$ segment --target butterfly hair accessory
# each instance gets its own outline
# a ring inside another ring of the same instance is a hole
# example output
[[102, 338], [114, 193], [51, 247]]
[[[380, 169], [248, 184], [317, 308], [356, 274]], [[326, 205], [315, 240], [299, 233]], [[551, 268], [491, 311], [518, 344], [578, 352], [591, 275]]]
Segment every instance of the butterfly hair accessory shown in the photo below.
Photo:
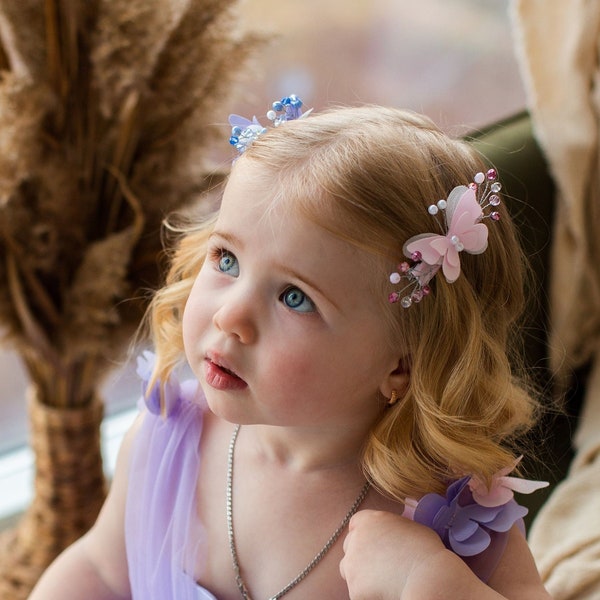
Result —
[[398, 270], [390, 275], [390, 282], [395, 285], [405, 284], [400, 290], [392, 292], [389, 296], [390, 303], [400, 302], [402, 307], [409, 308], [413, 303], [417, 303], [430, 293], [430, 282], [440, 269], [448, 282], [453, 283], [460, 275], [460, 253], [464, 251], [474, 255], [483, 253], [487, 249], [488, 231], [483, 219], [500, 220], [500, 214], [496, 209], [501, 201], [498, 194], [502, 188], [496, 169], [489, 169], [486, 173], [480, 172], [476, 174], [470, 184], [455, 187], [447, 197], [428, 207], [428, 213], [440, 221], [442, 234], [430, 233], [417, 234], [406, 241], [403, 247], [403, 253], [409, 260], [398, 265]]
[[[251, 120], [236, 114], [229, 115], [229, 123], [232, 127], [229, 143], [236, 148], [241, 156], [254, 140], [267, 131], [267, 127], [263, 126], [255, 116]], [[303, 101], [297, 96], [293, 94], [278, 101], [273, 102], [272, 107], [266, 114], [266, 116], [275, 128], [287, 121], [303, 118], [309, 115], [312, 109], [305, 112], [302, 111]]]

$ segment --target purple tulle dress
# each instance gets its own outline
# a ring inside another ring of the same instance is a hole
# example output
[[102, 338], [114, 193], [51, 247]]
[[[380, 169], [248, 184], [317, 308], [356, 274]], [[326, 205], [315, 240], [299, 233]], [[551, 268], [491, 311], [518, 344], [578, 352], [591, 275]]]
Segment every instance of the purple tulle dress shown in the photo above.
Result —
[[[219, 600], [207, 590], [198, 585], [192, 575], [207, 553], [206, 534], [197, 514], [197, 483], [200, 464], [199, 447], [206, 404], [196, 380], [180, 383], [173, 379], [168, 382], [165, 392], [165, 416], [161, 415], [157, 389], [152, 390], [145, 400], [146, 408], [144, 418], [132, 449], [125, 521], [126, 548], [132, 596], [133, 600]], [[515, 523], [520, 523], [527, 510], [516, 503], [512, 491], [528, 493], [546, 484], [506, 476], [512, 467], [495, 476], [491, 490], [467, 477], [451, 483], [445, 496], [429, 493], [418, 501], [408, 501], [405, 516], [434, 529], [447, 547], [462, 557], [477, 576], [486, 581], [497, 566], [506, 545], [508, 532]], [[146, 383], [150, 374], [153, 358], [150, 352], [138, 360], [138, 372]]]
[[[197, 515], [196, 489], [200, 463], [199, 443], [202, 432], [203, 416], [206, 409], [196, 381], [187, 381], [180, 385], [174, 381], [167, 386], [166, 403], [166, 418], [161, 416], [158, 395], [154, 392], [146, 401], [147, 410], [132, 449], [125, 522], [125, 537], [132, 598], [136, 600], [217, 600], [212, 594], [197, 584], [193, 576], [197, 564], [206, 554], [206, 535]], [[145, 359], [138, 362], [138, 371], [145, 379], [149, 373], [151, 356], [146, 354]]]

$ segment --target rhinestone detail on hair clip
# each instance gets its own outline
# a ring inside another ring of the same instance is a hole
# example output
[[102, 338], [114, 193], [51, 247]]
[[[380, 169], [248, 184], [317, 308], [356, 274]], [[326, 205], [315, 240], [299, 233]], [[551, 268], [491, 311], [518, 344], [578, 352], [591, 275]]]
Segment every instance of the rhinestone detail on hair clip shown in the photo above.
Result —
[[456, 186], [447, 197], [428, 207], [428, 213], [434, 217], [442, 216], [442, 234], [429, 233], [419, 234], [408, 239], [403, 247], [403, 253], [411, 262], [405, 261], [398, 265], [398, 271], [391, 273], [390, 282], [395, 285], [405, 283], [404, 287], [389, 294], [390, 303], [400, 302], [402, 307], [409, 308], [413, 303], [417, 303], [430, 293], [429, 283], [441, 268], [448, 283], [453, 283], [460, 275], [460, 252], [466, 252], [470, 254], [481, 254], [487, 249], [488, 229], [482, 220], [487, 218], [497, 222], [500, 218], [500, 213], [495, 209], [501, 202], [499, 194], [502, 187], [495, 169], [489, 169], [486, 173], [480, 172], [475, 175], [472, 183], [467, 186]]
[[[238, 151], [241, 155], [249, 147], [254, 140], [267, 131], [267, 128], [262, 125], [255, 116], [251, 120], [236, 114], [229, 115], [229, 123], [232, 127], [231, 134], [229, 141]], [[266, 113], [266, 117], [271, 121], [273, 126], [277, 127], [281, 124], [288, 121], [303, 118], [309, 115], [312, 109], [305, 112], [302, 111], [303, 102], [300, 98], [293, 94], [278, 101], [273, 102], [271, 110]]]

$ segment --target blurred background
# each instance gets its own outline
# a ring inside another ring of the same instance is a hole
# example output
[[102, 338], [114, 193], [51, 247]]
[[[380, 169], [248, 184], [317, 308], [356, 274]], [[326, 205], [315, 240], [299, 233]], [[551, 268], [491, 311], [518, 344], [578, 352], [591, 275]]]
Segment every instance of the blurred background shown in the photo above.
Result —
[[[300, 2], [265, 0], [242, 0], [240, 7], [242, 25], [246, 29], [271, 34], [274, 38], [259, 54], [245, 73], [245, 79], [235, 91], [233, 102], [224, 106], [224, 123], [227, 112], [263, 116], [273, 99], [292, 93], [298, 94], [308, 106], [319, 110], [330, 104], [376, 103], [406, 107], [426, 114], [452, 135], [461, 135], [519, 111], [525, 107], [525, 96], [513, 51], [507, 0], [304, 0]], [[21, 365], [13, 354], [0, 348], [0, 497], [11, 493], [10, 485], [2, 475], [2, 459], [16, 456], [27, 443], [26, 390], [27, 381]], [[106, 413], [110, 420], [134, 408], [139, 394], [139, 385], [130, 365], [117, 365], [105, 387]], [[223, 146], [215, 149], [216, 156], [231, 156], [227, 140], [230, 131], [224, 127]], [[21, 469], [23, 461], [13, 461], [7, 470]]]
[[338, 0], [304, 0], [300, 2], [275, 2], [271, 0], [243, 0], [240, 6], [244, 25], [248, 29], [275, 33], [273, 41], [259, 56], [235, 107], [244, 114], [267, 106], [271, 99], [294, 92], [318, 110], [330, 103], [354, 104], [367, 102], [400, 106], [425, 113], [447, 131], [458, 134], [522, 109], [525, 97], [514, 55], [509, 17], [508, 0]]

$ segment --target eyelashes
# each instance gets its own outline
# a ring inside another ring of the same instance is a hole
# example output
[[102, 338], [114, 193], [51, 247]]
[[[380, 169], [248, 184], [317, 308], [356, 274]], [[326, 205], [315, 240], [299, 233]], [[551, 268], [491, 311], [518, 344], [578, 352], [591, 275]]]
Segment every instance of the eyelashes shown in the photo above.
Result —
[[213, 260], [216, 261], [218, 270], [233, 277], [239, 277], [239, 264], [237, 259], [234, 254], [224, 249], [216, 249], [214, 253]]

